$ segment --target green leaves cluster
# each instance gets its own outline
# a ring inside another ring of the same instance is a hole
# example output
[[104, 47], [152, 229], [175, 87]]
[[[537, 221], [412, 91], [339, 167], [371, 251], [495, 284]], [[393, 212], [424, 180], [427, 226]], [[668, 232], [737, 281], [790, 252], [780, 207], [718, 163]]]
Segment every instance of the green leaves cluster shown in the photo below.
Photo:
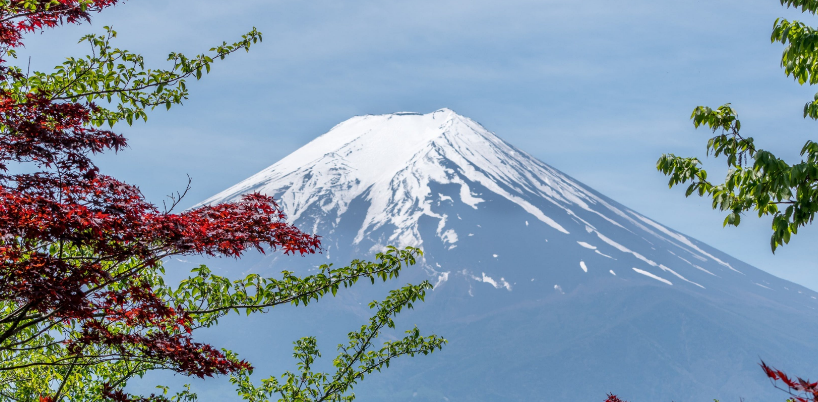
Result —
[[818, 0], [780, 0], [781, 5], [785, 6], [788, 8], [792, 7], [798, 9], [799, 9], [803, 12], [809, 12], [815, 14], [818, 9]]
[[[235, 280], [216, 275], [206, 266], [196, 267], [188, 278], [174, 286], [166, 285], [162, 266], [151, 268], [136, 259], [111, 268], [114, 280], [106, 286], [114, 290], [125, 286], [115, 281], [119, 273], [139, 271], [134, 280], [144, 281], [168, 304], [182, 308], [191, 316], [193, 330], [216, 325], [221, 317], [233, 313], [253, 314], [284, 304], [303, 306], [355, 284], [362, 279], [372, 283], [396, 279], [403, 268], [415, 264], [423, 251], [410, 247], [403, 249], [388, 247], [385, 252], [376, 254], [374, 261], [353, 260], [348, 266], [321, 265], [316, 273], [302, 277], [285, 270], [279, 278], [266, 278], [254, 274]], [[294, 357], [298, 360], [299, 374], [285, 373], [280, 381], [274, 377], [264, 380], [257, 386], [250, 381], [251, 370], [230, 378], [240, 396], [249, 401], [266, 401], [274, 397], [284, 401], [351, 401], [355, 395], [350, 393], [353, 386], [367, 375], [388, 367], [393, 358], [433, 353], [447, 342], [437, 335], [423, 336], [416, 327], [406, 332], [404, 338], [378, 344], [377, 339], [383, 328], [395, 328], [394, 317], [403, 310], [424, 299], [425, 292], [433, 286], [425, 281], [417, 285], [410, 284], [390, 292], [386, 299], [369, 305], [374, 312], [368, 324], [348, 334], [349, 343], [339, 346], [339, 352], [333, 363], [337, 370], [334, 374], [312, 373], [311, 368], [316, 358], [320, 357], [315, 337], [297, 340]], [[18, 348], [4, 344], [0, 351], [0, 358], [4, 363], [0, 371], [0, 399], [11, 401], [36, 401], [38, 395], [58, 395], [61, 401], [98, 401], [104, 384], [122, 388], [131, 380], [152, 371], [170, 369], [163, 361], [150, 359], [137, 353], [112, 353], [103, 345], [95, 345], [95, 350], [84, 350], [81, 356], [69, 353], [64, 346], [64, 341], [80, 335], [70, 322], [60, 326], [33, 325], [19, 336], [36, 340]], [[159, 401], [194, 402], [198, 396], [187, 389], [174, 393], [166, 387], [159, 386], [161, 393], [153, 398]], [[9, 303], [0, 305], [0, 317], [10, 316], [18, 306]], [[228, 359], [239, 359], [235, 353], [225, 350]], [[81, 251], [62, 249], [82, 258]], [[11, 324], [0, 321], [0, 330]]]
[[281, 279], [262, 277], [256, 274], [251, 274], [242, 279], [236, 280], [214, 275], [209, 268], [203, 265], [193, 270], [194, 275], [184, 280], [174, 289], [163, 285], [157, 290], [158, 294], [168, 298], [170, 305], [179, 306], [193, 316], [198, 326], [207, 327], [217, 324], [220, 318], [231, 312], [243, 312], [248, 315], [282, 304], [306, 305], [328, 294], [335, 296], [339, 289], [350, 287], [361, 279], [366, 279], [373, 284], [378, 280], [385, 281], [396, 278], [404, 267], [414, 265], [418, 256], [422, 256], [422, 250], [411, 247], [400, 249], [390, 246], [384, 252], [376, 254], [374, 261], [353, 260], [347, 267], [336, 268], [331, 265], [320, 265], [316, 274], [300, 277], [289, 271], [283, 271]]
[[[9, 301], [2, 301], [0, 305], [0, 334], [4, 335], [0, 341], [0, 401], [39, 401], [39, 396], [49, 395], [60, 401], [98, 401], [105, 383], [115, 387], [124, 386], [128, 380], [150, 370], [167, 368], [163, 361], [149, 358], [130, 345], [109, 345], [100, 343], [86, 346], [80, 353], [71, 353], [66, 347], [66, 342], [81, 336], [81, 329], [72, 321], [53, 321], [39, 313], [27, 311], [25, 307]], [[114, 291], [124, 288], [129, 281], [142, 281], [162, 287], [161, 266], [151, 270], [140, 260], [132, 259], [119, 263], [108, 261], [102, 262], [112, 274], [109, 283], [96, 286]], [[61, 253], [70, 261], [99, 258], [85, 252], [81, 249], [67, 245], [51, 245], [48, 249], [51, 254]], [[112, 331], [125, 334], [133, 331], [125, 323], [110, 325]], [[180, 401], [190, 391], [183, 391], [174, 399]], [[140, 272], [135, 276], [128, 276], [127, 272]], [[19, 329], [6, 337], [14, 326]], [[86, 291], [93, 292], [96, 288], [88, 287]]]
[[407, 285], [400, 289], [391, 291], [385, 301], [369, 303], [369, 307], [376, 311], [367, 324], [362, 326], [359, 331], [348, 333], [348, 343], [338, 345], [338, 355], [333, 359], [334, 373], [314, 372], [312, 368], [315, 362], [321, 355], [314, 337], [302, 338], [295, 343], [293, 356], [298, 360], [298, 373], [287, 372], [282, 375], [280, 380], [274, 377], [261, 380], [260, 385], [255, 385], [250, 378], [251, 370], [231, 378], [231, 382], [236, 385], [240, 396], [250, 402], [265, 402], [275, 399], [285, 402], [310, 402], [329, 401], [334, 402], [351, 401], [355, 399], [355, 394], [350, 392], [353, 386], [370, 374], [388, 367], [393, 359], [402, 356], [426, 355], [442, 348], [447, 340], [435, 335], [422, 336], [416, 327], [407, 331], [402, 339], [384, 342], [375, 350], [377, 337], [384, 328], [395, 328], [393, 318], [405, 308], [413, 308], [413, 303], [424, 298], [425, 291], [433, 287], [427, 280], [418, 285]]
[[[688, 183], [686, 196], [693, 194], [712, 197], [712, 208], [727, 212], [723, 225], [739, 226], [744, 212], [753, 211], [760, 217], [767, 215], [772, 216], [772, 226], [771, 247], [774, 252], [779, 245], [787, 244], [800, 227], [812, 223], [818, 210], [818, 143], [807, 141], [801, 151], [802, 161], [791, 165], [768, 151], [756, 148], [752, 137], [744, 137], [740, 134], [741, 124], [736, 112], [729, 103], [714, 109], [703, 106], [696, 107], [691, 116], [695, 127], [706, 126], [716, 135], [707, 142], [707, 154], [726, 157], [729, 170], [723, 183], [717, 184], [709, 181], [699, 159], [679, 157], [673, 154], [665, 154], [657, 161], [657, 169], [669, 177], [669, 187]], [[791, 76], [800, 84], [818, 84], [818, 31], [801, 22], [777, 19], [774, 24], [771, 39], [786, 46], [782, 55], [781, 64], [787, 76]], [[818, 0], [781, 0], [782, 5], [797, 8], [807, 13], [815, 14], [818, 9]], [[803, 116], [818, 120], [818, 93], [813, 100], [805, 104]]]
[[[91, 123], [96, 126], [107, 125], [111, 127], [118, 122], [124, 121], [130, 124], [138, 120], [147, 121], [147, 111], [159, 106], [168, 109], [186, 100], [189, 94], [185, 79], [192, 78], [201, 79], [203, 75], [209, 73], [214, 62], [242, 49], [248, 52], [252, 45], [262, 40], [262, 34], [254, 28], [239, 40], [231, 44], [224, 42], [205, 53], [190, 57], [180, 53], [171, 52], [166, 60], [172, 64], [169, 69], [146, 68], [144, 56], [111, 46], [118, 33], [106, 25], [104, 34], [83, 36], [79, 43], [87, 43], [91, 49], [90, 54], [80, 58], [70, 57], [50, 73], [24, 71], [19, 67], [12, 67], [9, 80], [0, 82], [0, 90], [5, 90], [14, 95], [18, 102], [24, 102], [28, 93], [40, 94], [56, 101], [85, 102], [96, 106]], [[101, 107], [99, 102], [108, 103], [110, 107]]]
[[[791, 21], [784, 19], [776, 19], [771, 36], [771, 41], [785, 45], [785, 49], [782, 55], [781, 64], [787, 77], [791, 76], [800, 84], [806, 84], [813, 85], [818, 83], [818, 42], [818, 30], [798, 21]], [[818, 11], [818, 6], [814, 0], [782, 0], [781, 4], [788, 7], [800, 8], [802, 12], [814, 14]], [[818, 92], [813, 100], [805, 104], [803, 112], [804, 117], [809, 117], [813, 119], [818, 119]]]

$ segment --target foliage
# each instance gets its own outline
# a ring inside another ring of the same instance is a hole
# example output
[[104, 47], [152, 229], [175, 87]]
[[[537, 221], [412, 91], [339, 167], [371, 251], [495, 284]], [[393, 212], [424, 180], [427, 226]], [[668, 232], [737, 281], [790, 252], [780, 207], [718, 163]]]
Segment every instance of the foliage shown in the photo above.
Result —
[[321, 355], [317, 347], [316, 339], [312, 337], [303, 338], [296, 342], [294, 356], [298, 361], [298, 373], [285, 372], [280, 381], [274, 377], [262, 380], [260, 386], [253, 385], [249, 377], [253, 370], [246, 370], [230, 379], [237, 386], [240, 395], [249, 402], [260, 402], [267, 401], [275, 395], [280, 395], [282, 401], [316, 402], [321, 401], [341, 402], [355, 400], [355, 394], [347, 394], [355, 384], [369, 374], [389, 366], [392, 359], [404, 355], [428, 354], [443, 347], [446, 342], [442, 337], [434, 336], [422, 337], [416, 327], [406, 332], [407, 336], [397, 341], [387, 341], [376, 351], [371, 349], [381, 330], [385, 327], [392, 328], [396, 327], [392, 318], [404, 308], [412, 308], [412, 303], [423, 299], [425, 291], [433, 287], [429, 282], [425, 281], [419, 285], [409, 285], [397, 290], [392, 291], [384, 301], [370, 303], [369, 307], [377, 310], [367, 325], [363, 325], [359, 331], [348, 333], [349, 343], [338, 345], [339, 353], [332, 362], [337, 371], [331, 375], [323, 372], [317, 373], [312, 371], [313, 362]]
[[[167, 390], [147, 398], [133, 398], [122, 391], [128, 379], [162, 368], [189, 376], [206, 377], [223, 374], [246, 376], [253, 367], [234, 353], [194, 341], [193, 330], [214, 325], [227, 313], [243, 311], [248, 314], [286, 303], [304, 305], [364, 278], [385, 280], [396, 277], [403, 266], [414, 264], [419, 249], [389, 250], [370, 262], [356, 261], [344, 268], [321, 267], [318, 274], [301, 278], [287, 271], [280, 280], [251, 275], [236, 281], [214, 275], [204, 265], [176, 287], [164, 284], [162, 259], [176, 255], [202, 255], [240, 257], [246, 250], [282, 251], [286, 254], [311, 254], [320, 250], [320, 238], [303, 232], [287, 222], [284, 213], [272, 198], [252, 193], [236, 203], [201, 207], [179, 213], [171, 212], [184, 194], [177, 194], [163, 211], [145, 200], [138, 188], [101, 173], [90, 157], [105, 151], [118, 151], [128, 145], [125, 137], [110, 130], [117, 122], [147, 121], [147, 111], [159, 106], [168, 109], [188, 98], [186, 78], [200, 79], [216, 62], [263, 39], [255, 28], [233, 44], [223, 43], [198, 56], [169, 53], [170, 69], [147, 69], [143, 57], [111, 46], [117, 33], [106, 26], [104, 35], [87, 35], [79, 41], [91, 47], [89, 56], [68, 59], [49, 73], [29, 72], [8, 64], [6, 58], [16, 58], [15, 48], [21, 46], [24, 34], [64, 24], [90, 21], [90, 15], [116, 4], [118, 0], [0, 0], [0, 397], [18, 401], [153, 400], [195, 401], [196, 396], [187, 389], [168, 398]], [[421, 337], [416, 331], [387, 348], [388, 353], [370, 358], [371, 342], [350, 344], [368, 352], [349, 361], [374, 363], [373, 371], [400, 355], [430, 352], [443, 345], [438, 337]], [[407, 287], [377, 306], [376, 322], [392, 326], [390, 317], [422, 296], [427, 284]], [[343, 375], [325, 396], [335, 399], [364, 375]], [[374, 324], [365, 334], [375, 336], [381, 327]]]
[[[727, 212], [723, 225], [739, 226], [743, 213], [754, 209], [759, 217], [772, 215], [771, 247], [774, 253], [777, 247], [789, 243], [792, 235], [797, 234], [799, 228], [812, 223], [818, 210], [818, 143], [810, 140], [801, 149], [802, 161], [791, 165], [768, 151], [756, 147], [752, 137], [745, 137], [740, 134], [741, 124], [736, 112], [729, 103], [714, 109], [703, 106], [696, 107], [691, 116], [695, 127], [706, 126], [716, 135], [707, 142], [707, 155], [725, 156], [729, 169], [724, 183], [716, 184], [709, 181], [699, 159], [679, 157], [672, 154], [665, 154], [657, 161], [657, 169], [669, 177], [669, 187], [689, 183], [685, 195], [695, 194], [712, 198], [712, 208]], [[786, 45], [780, 61], [786, 75], [802, 85], [818, 83], [818, 30], [798, 21], [776, 19], [770, 41]], [[805, 402], [818, 402], [818, 384], [799, 378], [790, 378], [784, 372], [770, 368], [762, 361], [760, 365], [773, 384], [791, 395], [790, 401]], [[818, 10], [818, 0], [779, 0], [783, 6], [795, 8], [814, 15]], [[812, 101], [807, 102], [803, 109], [803, 117], [818, 120], [818, 92]], [[778, 381], [782, 382], [786, 388], [779, 387]]]
[[[765, 373], [775, 387], [789, 393], [792, 398], [788, 401], [797, 402], [814, 402], [818, 401], [818, 382], [812, 382], [799, 378], [791, 378], [781, 371], [769, 367], [762, 361], [760, 364]], [[787, 388], [783, 388], [778, 385], [778, 381], [781, 381]]]
[[[691, 116], [695, 127], [706, 126], [716, 135], [707, 142], [707, 155], [725, 156], [729, 170], [723, 183], [717, 184], [707, 180], [707, 171], [701, 167], [701, 161], [694, 157], [680, 157], [673, 154], [665, 154], [657, 161], [657, 169], [669, 177], [669, 187], [689, 183], [685, 196], [695, 193], [700, 196], [709, 196], [712, 200], [712, 208], [727, 212], [723, 225], [739, 226], [743, 213], [753, 210], [761, 217], [767, 215], [772, 216], [771, 248], [774, 252], [777, 247], [788, 243], [800, 227], [812, 223], [818, 210], [818, 143], [810, 140], [801, 149], [802, 160], [794, 164], [789, 164], [768, 151], [756, 147], [752, 137], [745, 137], [740, 134], [741, 126], [737, 113], [729, 103], [714, 109], [703, 106], [696, 107]], [[800, 84], [818, 84], [818, 31], [801, 22], [777, 19], [774, 24], [771, 40], [786, 45], [780, 61], [786, 75], [790, 76]], [[781, 0], [782, 5], [799, 9], [806, 13], [815, 14], [818, 9], [818, 2], [811, 0]], [[818, 93], [815, 98], [804, 105], [803, 116], [818, 120]]]
[[[283, 304], [306, 305], [326, 294], [335, 294], [339, 288], [352, 286], [361, 278], [371, 281], [395, 279], [404, 267], [415, 263], [420, 250], [410, 248], [400, 250], [390, 247], [387, 252], [377, 254], [374, 262], [354, 260], [348, 267], [335, 268], [330, 265], [321, 266], [317, 273], [302, 278], [285, 271], [280, 279], [265, 278], [252, 274], [235, 281], [213, 274], [205, 265], [194, 269], [191, 276], [174, 287], [165, 284], [159, 270], [143, 277], [155, 291], [158, 298], [167, 304], [179, 306], [190, 318], [190, 331], [217, 324], [218, 319], [232, 313], [244, 312], [248, 314]], [[28, 400], [26, 396], [43, 394], [54, 387], [53, 380], [59, 378], [64, 400], [75, 401], [97, 400], [98, 396], [107, 392], [112, 400], [142, 400], [129, 398], [117, 390], [130, 379], [152, 370], [173, 369], [166, 361], [148, 356], [111, 360], [107, 358], [118, 345], [94, 345], [95, 355], [87, 350], [82, 357], [76, 357], [51, 335], [45, 334], [38, 338], [39, 342], [52, 345], [51, 349], [19, 351], [3, 354], [2, 358], [10, 363], [19, 362], [28, 365], [0, 373], [0, 394], [10, 400]], [[378, 352], [369, 351], [383, 326], [394, 327], [393, 316], [425, 295], [425, 291], [431, 286], [427, 281], [417, 286], [410, 285], [395, 291], [382, 303], [372, 303], [370, 307], [377, 309], [370, 326], [363, 327], [360, 332], [350, 334], [350, 344], [338, 358], [351, 362], [365, 362], [370, 365], [352, 371], [352, 375], [335, 376], [325, 382], [325, 398], [339, 398], [367, 373], [379, 370], [393, 358], [404, 355], [427, 354], [441, 347], [445, 341], [437, 336], [422, 337], [416, 328], [401, 340], [384, 344]], [[233, 380], [242, 397], [252, 400], [261, 400], [249, 381], [252, 367], [234, 372]], [[173, 396], [174, 400], [195, 401], [197, 396], [188, 390]], [[55, 366], [51, 364], [30, 364], [36, 362], [51, 362], [55, 360], [71, 361], [71, 366]], [[236, 355], [228, 351], [223, 351], [228, 359], [237, 359]], [[72, 329], [61, 327], [68, 338]], [[152, 399], [162, 400], [163, 396], [153, 395]], [[281, 392], [296, 391], [288, 387]]]

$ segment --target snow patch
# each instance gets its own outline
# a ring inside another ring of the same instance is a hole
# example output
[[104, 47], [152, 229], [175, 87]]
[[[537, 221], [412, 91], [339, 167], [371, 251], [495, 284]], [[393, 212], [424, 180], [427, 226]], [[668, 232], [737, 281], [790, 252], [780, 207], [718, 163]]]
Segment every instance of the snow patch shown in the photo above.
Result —
[[577, 241], [578, 244], [583, 247], [588, 249], [595, 250], [597, 249], [597, 247], [585, 242], [579, 241]]
[[670, 230], [659, 224], [647, 218], [637, 214], [633, 213], [632, 214], [642, 221], [671, 237], [702, 254], [710, 258], [720, 264], [736, 272], [744, 274], [742, 272], [732, 267], [729, 263], [725, 262], [710, 254], [700, 248], [683, 235], [671, 232]]
[[583, 271], [587, 273], [588, 271], [588, 269], [584, 261], [580, 261], [580, 266]]
[[[682, 280], [704, 289], [704, 286], [689, 280], [675, 271], [661, 264], [659, 264], [647, 258], [642, 255], [627, 248], [609, 238], [594, 230], [597, 236], [604, 242], [610, 245], [624, 253], [628, 253], [651, 266], [660, 268], [664, 271], [672, 274]], [[647, 271], [641, 271], [642, 273]]]
[[607, 258], [613, 259], [616, 260], [616, 259], [610, 256], [600, 252], [599, 250], [595, 250], [595, 254], [596, 253]]
[[641, 274], [667, 284], [671, 285], [673, 284], [669, 281], [665, 279], [651, 273], [634, 267], [633, 270]]
[[612, 275], [616, 276], [615, 272], [613, 270], [609, 270], [609, 271]]
[[612, 240], [598, 232], [599, 231], [594, 231], [599, 238], [604, 242], [612, 246], [620, 251], [624, 253], [628, 253], [634, 255], [638, 259], [643, 261], [652, 266], [656, 267], [660, 265], [653, 261], [648, 259], [640, 254], [633, 251]]
[[560, 285], [555, 284], [554, 287], [554, 289], [562, 294], [565, 294], [563, 290]]
[[468, 205], [474, 209], [478, 208], [477, 204], [484, 202], [484, 200], [480, 198], [474, 196], [471, 192], [469, 187], [466, 183], [461, 180], [455, 180], [461, 184], [459, 195], [461, 200], [464, 204]]
[[718, 276], [707, 270], [695, 264], [694, 264], [687, 260], [677, 255], [677, 259], [678, 258], [697, 269], [714, 276], [718, 277]]
[[703, 289], [705, 289], [705, 287], [695, 282], [693, 282], [687, 279], [673, 270], [661, 264], [659, 264], [659, 268], [674, 275], [679, 278], [687, 282], [697, 286]]

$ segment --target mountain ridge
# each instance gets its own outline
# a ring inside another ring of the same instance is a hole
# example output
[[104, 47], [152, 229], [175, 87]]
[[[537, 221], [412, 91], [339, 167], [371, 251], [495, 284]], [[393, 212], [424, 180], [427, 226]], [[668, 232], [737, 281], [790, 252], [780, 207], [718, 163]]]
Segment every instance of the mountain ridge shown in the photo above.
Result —
[[[458, 200], [476, 210], [484, 200], [471, 191], [469, 182], [477, 183], [517, 205], [556, 231], [570, 236], [570, 231], [528, 200], [539, 196], [562, 210], [580, 227], [570, 229], [596, 235], [596, 240], [627, 254], [659, 270], [653, 273], [634, 266], [634, 272], [664, 283], [673, 283], [661, 274], [704, 288], [678, 272], [620, 244], [573, 211], [579, 209], [598, 216], [617, 227], [633, 233], [618, 221], [623, 220], [649, 234], [689, 251], [694, 258], [677, 257], [691, 267], [714, 276], [718, 276], [691, 261], [704, 256], [737, 273], [741, 272], [698, 247], [685, 236], [631, 210], [615, 206], [583, 187], [566, 175], [508, 144], [476, 122], [445, 108], [428, 114], [407, 113], [358, 116], [341, 123], [285, 158], [249, 178], [206, 200], [202, 204], [229, 202], [250, 191], [259, 191], [277, 197], [283, 209], [293, 221], [301, 220], [303, 212], [317, 204], [326, 216], [331, 210], [336, 214], [333, 225], [337, 225], [354, 198], [363, 197], [371, 204], [352, 244], [359, 244], [367, 234], [389, 225], [397, 228], [372, 246], [376, 249], [387, 243], [399, 246], [421, 246], [425, 240], [418, 233], [417, 225], [422, 215], [438, 219], [437, 238], [452, 249], [463, 236], [447, 226], [447, 221], [456, 217], [432, 211], [430, 182], [459, 185]], [[577, 241], [580, 245], [600, 255], [606, 255], [588, 241]], [[439, 195], [441, 201], [454, 201], [454, 196]], [[311, 226], [317, 233], [320, 219], [314, 219]], [[583, 261], [580, 267], [588, 272]], [[397, 148], [395, 156], [390, 151]]]

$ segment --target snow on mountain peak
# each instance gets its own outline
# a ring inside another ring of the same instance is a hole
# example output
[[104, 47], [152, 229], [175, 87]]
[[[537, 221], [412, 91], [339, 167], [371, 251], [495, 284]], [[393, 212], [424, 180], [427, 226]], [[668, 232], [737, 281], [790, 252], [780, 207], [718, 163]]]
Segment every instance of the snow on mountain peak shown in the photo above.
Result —
[[472, 192], [467, 182], [477, 182], [519, 205], [539, 219], [560, 232], [569, 233], [566, 229], [520, 196], [525, 191], [534, 191], [564, 202], [580, 202], [589, 195], [566, 180], [562, 174], [515, 149], [479, 124], [448, 109], [441, 109], [428, 114], [404, 113], [357, 116], [343, 122], [273, 165], [203, 202], [207, 204], [233, 201], [243, 194], [255, 191], [276, 196], [290, 219], [296, 220], [309, 208], [317, 204], [326, 212], [337, 208], [339, 218], [352, 200], [366, 193], [371, 205], [357, 240], [369, 229], [376, 229], [390, 222], [398, 228], [388, 240], [399, 245], [419, 245], [422, 241], [417, 231], [417, 220], [422, 214], [440, 219], [442, 230], [448, 217], [433, 213], [426, 198], [430, 195], [429, 182], [460, 184], [460, 201], [474, 208], [484, 200]]
[[[452, 217], [433, 210], [433, 202], [443, 200], [430, 188], [435, 185], [453, 185], [460, 190], [444, 197], [450, 201], [453, 197], [467, 208], [477, 209], [488, 199], [505, 199], [517, 205], [560, 235], [588, 233], [624, 252], [646, 261], [645, 257], [622, 246], [602, 234], [589, 220], [601, 220], [630, 232], [626, 225], [673, 243], [684, 243], [685, 248], [698, 248], [685, 238], [628, 210], [618, 208], [571, 178], [510, 145], [476, 122], [449, 109], [441, 109], [427, 114], [407, 113], [357, 116], [339, 124], [278, 162], [202, 203], [209, 204], [234, 201], [243, 194], [257, 192], [275, 196], [291, 221], [306, 229], [305, 219], [311, 218], [314, 232], [329, 219], [336, 225], [355, 199], [365, 199], [368, 203], [366, 214], [354, 240], [358, 244], [370, 233], [382, 229], [388, 234], [384, 238], [372, 239], [378, 246], [381, 242], [398, 246], [419, 246], [424, 242], [419, 231], [419, 221], [424, 216], [437, 219], [436, 237], [450, 248], [456, 247], [459, 237], [449, 224]], [[650, 266], [659, 267], [657, 263], [649, 261]]]

